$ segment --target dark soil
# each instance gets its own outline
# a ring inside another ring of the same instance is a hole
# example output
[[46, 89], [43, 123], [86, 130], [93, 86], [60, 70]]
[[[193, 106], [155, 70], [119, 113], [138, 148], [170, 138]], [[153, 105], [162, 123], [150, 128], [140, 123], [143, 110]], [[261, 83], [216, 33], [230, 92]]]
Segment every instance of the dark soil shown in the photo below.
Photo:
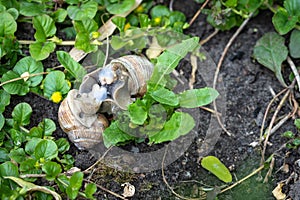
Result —
[[[263, 116], [269, 102], [272, 98], [270, 86], [276, 93], [283, 89], [272, 72], [255, 62], [252, 56], [254, 46], [257, 40], [264, 34], [274, 30], [271, 20], [272, 13], [262, 10], [257, 16], [253, 17], [231, 46], [222, 66], [220, 74], [219, 84], [224, 84], [226, 91], [226, 100], [227, 112], [223, 117], [226, 127], [234, 136], [228, 136], [224, 131], [211, 151], [204, 152], [208, 155], [213, 155], [219, 158], [231, 170], [232, 174], [238, 174], [235, 178], [240, 179], [259, 167], [260, 157], [260, 146], [253, 147], [249, 144], [258, 140]], [[165, 168], [165, 177], [173, 189], [182, 195], [197, 196], [198, 187], [203, 186], [201, 183], [212, 186], [223, 185], [199, 165], [199, 150], [210, 121], [208, 112], [200, 110], [199, 126], [197, 136], [192, 144], [180, 158]], [[128, 181], [135, 186], [136, 193], [132, 199], [176, 199], [165, 184], [160, 170], [144, 173], [125, 173], [100, 165], [91, 177], [93, 181], [119, 194], [123, 192], [121, 184]], [[289, 149], [283, 148], [275, 155], [275, 167], [268, 184], [260, 184], [260, 189], [266, 192], [260, 196], [247, 196], [255, 190], [237, 190], [244, 199], [273, 199], [271, 192], [279, 181], [284, 180], [294, 172], [299, 175], [299, 162], [295, 162], [299, 157], [299, 150], [294, 150], [287, 153]], [[30, 94], [25, 97], [14, 96], [10, 106], [5, 113], [8, 117], [14, 106], [20, 102], [27, 102], [33, 107], [32, 126], [36, 125], [44, 118], [52, 118], [58, 127], [57, 114], [59, 106], [34, 94]], [[220, 32], [203, 46], [215, 63], [217, 63], [230, 37], [235, 33], [236, 29], [230, 31]], [[200, 15], [190, 28], [186, 29], [187, 34], [205, 39], [215, 29], [207, 24], [204, 15]], [[266, 158], [277, 150], [288, 140], [281, 137], [281, 133], [288, 130], [296, 131], [291, 120], [270, 137], [270, 144], [267, 149]], [[96, 161], [96, 157], [86, 151], [79, 151], [73, 144], [70, 153], [76, 158], [75, 165], [83, 170], [89, 167]], [[173, 9], [184, 12], [189, 21], [200, 6], [193, 1], [174, 1]], [[300, 199], [299, 190], [299, 181], [292, 179], [288, 185], [284, 186], [283, 191], [294, 199]], [[117, 198], [100, 190], [97, 195], [97, 199], [115, 199]], [[203, 75], [198, 72], [195, 87], [202, 87], [207, 85], [203, 82]], [[232, 190], [219, 197], [219, 199], [238, 199]], [[43, 65], [52, 67], [58, 65], [54, 54]], [[280, 170], [285, 161], [289, 166], [289, 172], [285, 173]], [[55, 135], [58, 138], [67, 136], [58, 128]], [[178, 71], [183, 71], [187, 77], [190, 73], [190, 69], [182, 67]], [[135, 151], [143, 148], [132, 146], [129, 150]], [[21, 39], [32, 39], [33, 33], [28, 38], [20, 35]], [[26, 32], [32, 32], [32, 28], [30, 26]], [[288, 76], [289, 72], [287, 68], [284, 73]]]

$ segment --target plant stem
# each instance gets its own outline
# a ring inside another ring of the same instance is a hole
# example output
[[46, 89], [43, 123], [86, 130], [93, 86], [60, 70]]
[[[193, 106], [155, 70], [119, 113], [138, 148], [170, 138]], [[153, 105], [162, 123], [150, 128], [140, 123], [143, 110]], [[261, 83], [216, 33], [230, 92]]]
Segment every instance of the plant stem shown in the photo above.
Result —
[[0, 87], [6, 84], [20, 80], [36, 76], [44, 75], [50, 73], [48, 72], [43, 72], [35, 74], [30, 74], [27, 76], [15, 78], [4, 82], [0, 84]]
[[245, 177], [238, 181], [232, 185], [222, 190], [220, 193], [224, 193], [226, 191], [231, 189], [244, 181], [256, 174], [261, 171], [264, 167], [264, 165], [261, 165], [260, 167]]
[[[73, 46], [75, 45], [75, 41], [63, 41], [55, 44], [58, 45], [69, 46]], [[37, 41], [29, 40], [18, 40], [19, 43], [23, 45], [27, 45], [35, 43]]]

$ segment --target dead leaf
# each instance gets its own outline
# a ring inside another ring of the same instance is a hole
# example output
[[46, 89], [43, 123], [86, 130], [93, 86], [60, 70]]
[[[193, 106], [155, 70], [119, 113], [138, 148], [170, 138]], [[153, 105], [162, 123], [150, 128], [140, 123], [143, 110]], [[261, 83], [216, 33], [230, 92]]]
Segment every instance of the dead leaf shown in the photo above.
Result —
[[276, 187], [272, 192], [273, 196], [277, 199], [275, 200], [284, 200], [286, 196], [286, 194], [282, 193], [282, 188], [284, 184], [285, 183], [279, 183], [279, 185], [278, 183]]
[[156, 37], [153, 37], [152, 42], [151, 42], [149, 47], [146, 51], [146, 54], [149, 59], [157, 58], [161, 53], [164, 49], [159, 45], [157, 40]]
[[121, 194], [125, 197], [130, 197], [134, 196], [135, 192], [135, 186], [131, 184], [128, 182], [125, 183], [120, 186], [124, 187], [123, 194]]

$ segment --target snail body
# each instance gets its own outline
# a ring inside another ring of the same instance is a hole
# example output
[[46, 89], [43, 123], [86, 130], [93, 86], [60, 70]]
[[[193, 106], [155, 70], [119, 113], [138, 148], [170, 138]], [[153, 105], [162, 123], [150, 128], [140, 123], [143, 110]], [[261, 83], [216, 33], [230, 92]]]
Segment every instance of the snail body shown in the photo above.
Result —
[[86, 75], [78, 90], [74, 89], [71, 90], [61, 104], [59, 108], [58, 115], [59, 123], [63, 131], [67, 133], [70, 140], [80, 149], [87, 149], [92, 147], [102, 141], [102, 134], [106, 127], [108, 127], [108, 121], [103, 114], [107, 113], [111, 114], [118, 110], [126, 110], [128, 105], [135, 100], [131, 97], [134, 95], [141, 95], [145, 93], [146, 81], [149, 80], [153, 71], [153, 65], [146, 58], [134, 55], [130, 55], [112, 60], [109, 64]]

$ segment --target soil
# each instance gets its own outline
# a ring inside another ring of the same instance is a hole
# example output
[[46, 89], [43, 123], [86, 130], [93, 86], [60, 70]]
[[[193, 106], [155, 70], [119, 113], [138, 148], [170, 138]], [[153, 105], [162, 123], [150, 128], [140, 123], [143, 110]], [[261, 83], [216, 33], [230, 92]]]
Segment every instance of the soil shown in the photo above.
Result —
[[[229, 136], [223, 131], [215, 145], [211, 146], [211, 151], [206, 150], [205, 155], [213, 155], [219, 158], [231, 171], [235, 179], [240, 179], [259, 167], [260, 157], [260, 146], [250, 146], [251, 143], [258, 141], [263, 117], [268, 104], [273, 97], [270, 91], [270, 87], [277, 93], [283, 88], [272, 72], [254, 61], [252, 56], [255, 43], [264, 34], [274, 30], [271, 19], [273, 14], [266, 10], [251, 19], [230, 48], [226, 56], [220, 72], [218, 84], [223, 85], [225, 89], [227, 111], [223, 117], [225, 126], [233, 135]], [[210, 115], [205, 111], [199, 109], [200, 115], [199, 124], [196, 137], [185, 153], [179, 159], [164, 168], [165, 177], [171, 187], [177, 192], [182, 195], [198, 197], [198, 188], [223, 184], [202, 168], [199, 163], [201, 143], [205, 137], [206, 131], [210, 122]], [[267, 149], [266, 158], [276, 151], [274, 171], [267, 184], [259, 184], [263, 181], [257, 181], [258, 175], [250, 181], [255, 185], [251, 188], [247, 182], [243, 183], [234, 190], [229, 191], [218, 197], [222, 199], [274, 199], [271, 192], [276, 187], [277, 183], [288, 178], [292, 173], [299, 174], [300, 165], [298, 161], [300, 154], [299, 150], [289, 150], [281, 145], [288, 141], [280, 135], [288, 129], [296, 133], [292, 119], [270, 137], [270, 144]], [[119, 194], [123, 193], [122, 183], [129, 182], [135, 186], [136, 193], [132, 199], [177, 199], [165, 183], [160, 169], [150, 172], [137, 173], [121, 172], [101, 164], [91, 175], [91, 180]], [[58, 128], [54, 136], [58, 138], [67, 136], [59, 127], [57, 117], [58, 105], [33, 94], [29, 94], [24, 97], [13, 96], [11, 104], [7, 109], [5, 113], [8, 117], [14, 106], [20, 102], [27, 102], [33, 107], [32, 121], [31, 125], [35, 126], [44, 118], [50, 118], [55, 121]], [[203, 46], [214, 62], [217, 63], [230, 37], [236, 32], [235, 28], [229, 31], [220, 32]], [[92, 165], [98, 159], [88, 151], [80, 151], [73, 144], [69, 152], [75, 157], [75, 166], [83, 170]], [[215, 30], [205, 22], [205, 16], [201, 14], [192, 25], [186, 30], [186, 34], [205, 38]], [[193, 1], [186, 1], [174, 1], [173, 9], [181, 11], [186, 14], [188, 22], [200, 6]], [[292, 178], [290, 182], [283, 187], [283, 192], [295, 200], [300, 199], [299, 188], [299, 180]], [[204, 75], [197, 72], [195, 87], [211, 86], [202, 81]], [[101, 190], [97, 194], [97, 199], [117, 199], [117, 198]], [[54, 67], [58, 65], [54, 54], [49, 59], [45, 61], [44, 66]], [[142, 151], [145, 147], [132, 145], [125, 147], [131, 151]], [[184, 75], [188, 77], [190, 73], [190, 68], [182, 66], [177, 71], [183, 71]], [[284, 163], [289, 164], [289, 172], [284, 173], [281, 169]], [[23, 35], [18, 38], [32, 39], [33, 34], [29, 34], [27, 38]], [[284, 72], [286, 78], [290, 72], [287, 67]], [[28, 33], [33, 32], [32, 27], [28, 27]], [[255, 194], [259, 190], [265, 191], [260, 194]], [[285, 107], [284, 112], [291, 108]], [[265, 176], [266, 170], [260, 175]], [[243, 184], [247, 189], [241, 189]], [[59, 47], [67, 51], [66, 47]], [[162, 2], [168, 6], [167, 1]], [[266, 122], [269, 123], [270, 117]]]

